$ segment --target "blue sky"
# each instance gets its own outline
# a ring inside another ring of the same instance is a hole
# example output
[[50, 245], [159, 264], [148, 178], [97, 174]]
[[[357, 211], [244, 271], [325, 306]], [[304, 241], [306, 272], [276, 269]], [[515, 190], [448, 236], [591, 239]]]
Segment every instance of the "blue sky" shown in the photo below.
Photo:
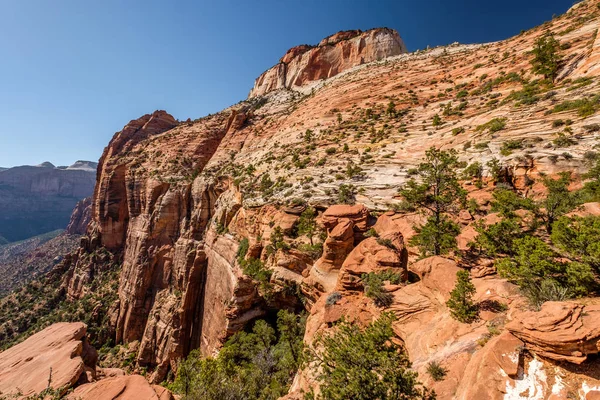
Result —
[[113, 134], [131, 120], [157, 109], [164, 109], [179, 119], [195, 118], [218, 111], [245, 98], [257, 76], [275, 63], [289, 47], [303, 43], [316, 44], [322, 38], [339, 30], [362, 29], [385, 26], [397, 29], [410, 50], [455, 42], [476, 43], [504, 39], [548, 20], [555, 14], [563, 13], [573, 4], [573, 0], [504, 0], [500, 1], [462, 0], [360, 0], [238, 0], [191, 1], [117, 0], [0, 0], [0, 166], [35, 164], [48, 160], [57, 165], [67, 165], [78, 159], [97, 161]]

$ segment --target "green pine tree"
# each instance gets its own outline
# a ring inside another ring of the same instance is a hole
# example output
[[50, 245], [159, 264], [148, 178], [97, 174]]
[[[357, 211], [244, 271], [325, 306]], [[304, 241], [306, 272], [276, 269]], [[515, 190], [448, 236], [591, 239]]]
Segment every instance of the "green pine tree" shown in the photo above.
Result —
[[457, 278], [457, 282], [454, 289], [450, 292], [450, 298], [446, 303], [450, 310], [452, 316], [457, 320], [464, 323], [470, 323], [476, 320], [479, 312], [477, 306], [472, 299], [476, 291], [475, 287], [471, 281], [469, 272], [465, 270], [461, 270], [456, 273]]

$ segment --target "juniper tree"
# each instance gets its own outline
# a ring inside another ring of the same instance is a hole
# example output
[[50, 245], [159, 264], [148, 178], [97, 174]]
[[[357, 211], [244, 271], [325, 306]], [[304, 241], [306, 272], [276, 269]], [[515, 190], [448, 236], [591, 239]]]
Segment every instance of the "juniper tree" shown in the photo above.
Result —
[[536, 40], [534, 48], [532, 52], [534, 56], [531, 62], [532, 66], [532, 71], [537, 74], [543, 75], [545, 79], [554, 80], [557, 76], [560, 59], [559, 51], [560, 49], [560, 43], [550, 34], [539, 38]]
[[477, 306], [472, 299], [476, 291], [475, 287], [471, 281], [469, 272], [465, 270], [461, 270], [456, 273], [457, 281], [455, 287], [450, 294], [450, 298], [446, 303], [450, 310], [452, 316], [457, 320], [464, 323], [470, 323], [477, 319], [479, 310]]
[[455, 247], [456, 241], [455, 237], [458, 233], [458, 226], [446, 217], [446, 213], [457, 210], [459, 205], [464, 205], [466, 198], [466, 192], [459, 183], [458, 172], [460, 164], [455, 150], [443, 151], [433, 147], [426, 151], [425, 161], [418, 165], [416, 172], [416, 178], [411, 178], [400, 191], [406, 202], [411, 206], [425, 210], [430, 214], [425, 225], [417, 227], [417, 234], [411, 239], [412, 243], [419, 246], [423, 255], [433, 254], [437, 255], [442, 254]]

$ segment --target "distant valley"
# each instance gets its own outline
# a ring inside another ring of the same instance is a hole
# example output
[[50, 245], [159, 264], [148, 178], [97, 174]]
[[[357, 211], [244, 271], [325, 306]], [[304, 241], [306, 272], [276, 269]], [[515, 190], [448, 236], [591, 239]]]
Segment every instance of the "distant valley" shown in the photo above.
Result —
[[88, 161], [78, 161], [72, 165], [56, 167], [48, 162], [35, 166], [21, 166], [10, 168], [0, 168], [0, 245], [22, 240], [59, 229], [65, 229], [69, 222], [72, 211], [79, 201], [92, 195], [95, 183], [97, 163]]

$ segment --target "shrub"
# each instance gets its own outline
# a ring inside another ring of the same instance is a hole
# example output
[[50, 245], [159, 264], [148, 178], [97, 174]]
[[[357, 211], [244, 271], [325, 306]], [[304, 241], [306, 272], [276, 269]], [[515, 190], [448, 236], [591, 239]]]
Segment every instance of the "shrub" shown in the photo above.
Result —
[[427, 370], [428, 373], [435, 382], [443, 380], [447, 373], [447, 370], [442, 367], [438, 362], [434, 361], [428, 363]]
[[465, 128], [463, 127], [457, 127], [452, 129], [452, 135], [455, 136], [461, 133], [463, 133], [465, 132]]
[[507, 156], [511, 154], [513, 150], [520, 149], [522, 148], [522, 141], [518, 140], [509, 140], [504, 142], [503, 141], [500, 152], [503, 156]]
[[569, 172], [563, 172], [558, 179], [553, 179], [545, 176], [542, 180], [547, 192], [546, 196], [543, 200], [536, 203], [535, 213], [538, 218], [542, 220], [545, 225], [548, 234], [552, 234], [552, 225], [558, 218], [574, 209], [578, 205], [579, 200], [576, 194], [570, 192], [568, 188], [571, 182], [571, 176]]
[[335, 305], [338, 301], [342, 299], [342, 295], [338, 292], [331, 292], [333, 293], [329, 294], [326, 300], [326, 305], [329, 306]]
[[554, 223], [551, 238], [552, 242], [563, 252], [567, 254], [571, 258], [581, 261], [590, 265], [600, 271], [600, 217], [594, 216], [588, 216], [586, 217], [561, 217]]
[[553, 141], [554, 146], [559, 148], [564, 147], [568, 147], [577, 143], [575, 140], [567, 136], [563, 133], [559, 133], [557, 136]]
[[311, 392], [310, 397], [319, 400], [376, 399], [433, 400], [435, 395], [419, 386], [416, 373], [410, 370], [410, 362], [404, 350], [391, 339], [395, 336], [391, 325], [395, 318], [392, 313], [383, 313], [379, 318], [362, 329], [356, 324], [342, 319], [333, 333], [318, 335], [310, 350], [311, 360], [317, 364], [315, 369], [321, 392], [317, 397]]
[[515, 218], [506, 218], [497, 223], [487, 226], [481, 221], [474, 224], [475, 229], [478, 234], [473, 244], [477, 246], [491, 256], [494, 256], [500, 253], [509, 255], [513, 253], [513, 241], [522, 236], [522, 230], [518, 222]]
[[298, 224], [298, 233], [301, 235], [305, 235], [309, 237], [310, 243], [313, 246], [313, 237], [317, 231], [316, 216], [315, 210], [311, 207], [307, 207], [305, 211], [303, 211], [299, 219]]
[[534, 56], [531, 62], [533, 73], [543, 75], [545, 79], [554, 80], [556, 77], [558, 70], [560, 59], [559, 53], [560, 45], [559, 41], [555, 39], [553, 35], [546, 35], [536, 40], [534, 48], [532, 52]]
[[302, 365], [304, 348], [303, 340], [305, 320], [305, 316], [297, 315], [281, 310], [277, 315], [276, 330], [263, 320], [256, 321], [251, 332], [240, 332], [233, 335], [224, 345], [216, 357], [203, 358], [199, 350], [192, 351], [185, 360], [178, 363], [176, 380], [168, 387], [181, 396], [183, 400], [199, 399], [214, 400], [231, 399], [274, 400], [286, 394], [297, 370]]
[[446, 303], [450, 310], [452, 317], [461, 322], [466, 323], [470, 323], [474, 321], [478, 318], [479, 311], [477, 306], [472, 299], [476, 291], [475, 287], [471, 281], [469, 272], [465, 270], [461, 270], [456, 273], [457, 281], [455, 287], [450, 294], [450, 298]]
[[390, 271], [383, 272], [364, 274], [361, 277], [365, 291], [366, 296], [374, 300], [374, 303], [379, 307], [388, 307], [392, 304], [393, 296], [384, 290], [383, 286], [385, 281], [389, 281], [393, 284], [397, 284], [401, 282], [401, 275]]
[[456, 237], [460, 232], [460, 227], [451, 220], [444, 216], [437, 219], [431, 215], [423, 226], [414, 226], [416, 234], [408, 240], [410, 244], [419, 248], [422, 257], [426, 257], [430, 255], [438, 255], [445, 254], [456, 248], [457, 244]]
[[435, 114], [433, 118], [432, 125], [435, 127], [442, 125], [442, 122], [441, 117], [437, 114]]
[[479, 132], [487, 130], [491, 133], [494, 133], [498, 131], [502, 130], [506, 127], [506, 123], [507, 119], [505, 118], [495, 118], [483, 124], [478, 126], [477, 125], [476, 131]]
[[491, 205], [492, 211], [497, 212], [503, 217], [512, 218], [516, 217], [515, 211], [524, 209], [527, 210], [531, 210], [535, 208], [532, 200], [521, 196], [512, 190], [502, 189], [497, 189], [492, 194], [493, 198]]
[[517, 283], [528, 294], [537, 293], [537, 289], [549, 284], [543, 281], [551, 281], [571, 296], [581, 296], [587, 294], [593, 285], [594, 277], [590, 267], [583, 264], [557, 261], [555, 252], [543, 241], [535, 237], [527, 235], [514, 241], [514, 257], [510, 259], [503, 259], [496, 262], [497, 269], [500, 275]]
[[551, 111], [553, 113], [568, 111], [577, 110], [578, 116], [584, 118], [589, 116], [595, 113], [600, 106], [600, 95], [596, 95], [590, 98], [584, 98], [573, 100], [567, 100], [561, 103], [556, 105]]
[[343, 184], [339, 186], [338, 195], [338, 202], [342, 204], [354, 204], [354, 199], [355, 193], [354, 186], [350, 185]]

